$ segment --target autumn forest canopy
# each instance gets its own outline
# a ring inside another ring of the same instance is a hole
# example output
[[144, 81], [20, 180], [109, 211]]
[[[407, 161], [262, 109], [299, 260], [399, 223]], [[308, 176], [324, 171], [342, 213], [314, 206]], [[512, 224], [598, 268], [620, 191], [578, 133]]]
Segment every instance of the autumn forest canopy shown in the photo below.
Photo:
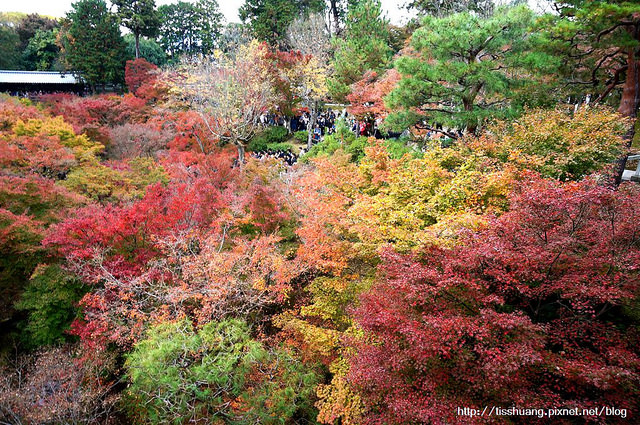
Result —
[[245, 0], [239, 7], [240, 23], [225, 24], [216, 0], [181, 1], [157, 7], [154, 0], [78, 0], [63, 19], [16, 13], [0, 13], [0, 69], [72, 72], [87, 86], [83, 95], [39, 89], [0, 93], [0, 424], [321, 424], [340, 425], [637, 423], [640, 412], [640, 208], [640, 7], [635, 1], [566, 0], [548, 3], [546, 14], [521, 2], [414, 0], [402, 5], [416, 16], [401, 26], [389, 23], [378, 0]]

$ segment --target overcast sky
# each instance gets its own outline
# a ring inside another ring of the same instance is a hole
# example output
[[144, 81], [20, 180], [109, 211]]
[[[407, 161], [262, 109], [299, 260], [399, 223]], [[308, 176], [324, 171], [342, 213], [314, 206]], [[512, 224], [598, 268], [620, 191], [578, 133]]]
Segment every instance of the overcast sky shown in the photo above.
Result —
[[[76, 0], [20, 0], [16, 1], [4, 0], [0, 0], [0, 11], [5, 12], [11, 11], [29, 13], [37, 13], [50, 16], [63, 17], [71, 8], [71, 4]], [[405, 23], [408, 17], [407, 12], [402, 6], [408, 0], [382, 0], [383, 9], [392, 23], [396, 24]], [[228, 22], [239, 22], [237, 11], [240, 6], [244, 3], [242, 0], [218, 0], [221, 11]], [[175, 3], [179, 0], [156, 0], [156, 5]]]

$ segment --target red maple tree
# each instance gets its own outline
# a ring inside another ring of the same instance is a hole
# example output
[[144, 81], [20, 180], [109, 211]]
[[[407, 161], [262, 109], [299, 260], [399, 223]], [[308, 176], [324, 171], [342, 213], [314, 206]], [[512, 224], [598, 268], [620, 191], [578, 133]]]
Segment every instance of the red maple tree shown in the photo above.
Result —
[[[452, 249], [433, 248], [417, 256], [407, 256], [388, 251], [384, 255], [383, 279], [363, 299], [355, 317], [369, 337], [354, 344], [360, 349], [352, 359], [350, 378], [363, 395], [368, 408], [367, 423], [403, 424], [428, 423], [485, 423], [487, 418], [457, 416], [457, 407], [512, 406], [535, 408], [566, 407], [590, 408], [610, 404], [638, 414], [637, 392], [640, 381], [639, 340], [630, 308], [640, 283], [640, 233], [638, 187], [628, 186], [614, 191], [591, 182], [563, 183], [532, 177], [511, 199], [511, 210], [493, 221], [485, 230], [465, 235], [462, 246]], [[546, 423], [544, 419], [513, 417], [507, 418], [518, 423]]]

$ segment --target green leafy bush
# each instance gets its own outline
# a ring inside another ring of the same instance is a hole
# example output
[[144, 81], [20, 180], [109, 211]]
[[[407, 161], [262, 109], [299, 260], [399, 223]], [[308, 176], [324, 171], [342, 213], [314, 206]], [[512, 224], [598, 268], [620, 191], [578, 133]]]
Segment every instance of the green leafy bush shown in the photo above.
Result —
[[293, 134], [294, 138], [300, 143], [305, 143], [306, 145], [308, 138], [308, 131], [304, 130], [300, 131], [298, 131]]
[[268, 149], [268, 145], [273, 144], [278, 144], [286, 141], [288, 137], [288, 131], [286, 128], [279, 126], [273, 126], [267, 128], [263, 131], [252, 138], [248, 145], [248, 150], [253, 151], [259, 151]]
[[77, 313], [77, 303], [86, 291], [86, 287], [76, 278], [63, 271], [58, 264], [44, 266], [39, 266], [34, 273], [19, 301], [15, 305], [16, 309], [25, 311], [28, 317], [23, 324], [22, 337], [27, 346], [34, 348], [40, 346], [62, 343], [68, 338], [65, 334]]
[[136, 423], [163, 424], [167, 423], [264, 424], [286, 424], [293, 419], [314, 424], [315, 411], [313, 407], [314, 387], [318, 380], [315, 373], [307, 369], [285, 350], [270, 350], [251, 338], [248, 325], [243, 321], [232, 319], [209, 323], [197, 331], [187, 319], [174, 323], [164, 323], [151, 328], [146, 339], [138, 342], [125, 363], [131, 384], [127, 392], [129, 409]]
[[286, 151], [290, 151], [293, 149], [293, 145], [289, 143], [271, 143], [273, 144], [268, 144], [267, 147], [268, 150], [286, 152]]
[[[340, 148], [351, 155], [351, 160], [358, 163], [365, 155], [365, 149], [369, 144], [369, 138], [361, 136], [356, 137], [354, 133], [348, 129], [343, 120], [339, 120], [334, 134], [325, 136], [323, 141], [313, 146], [304, 157], [305, 161], [316, 156], [327, 155], [331, 155]], [[391, 139], [384, 141], [389, 151], [392, 158], [399, 158], [408, 153], [418, 157], [419, 154], [410, 148], [403, 140]]]
[[423, 153], [419, 151], [412, 148], [407, 145], [407, 142], [400, 139], [390, 139], [385, 141], [385, 144], [388, 150], [391, 157], [395, 159], [400, 158], [406, 154], [411, 154], [415, 158], [421, 158]]

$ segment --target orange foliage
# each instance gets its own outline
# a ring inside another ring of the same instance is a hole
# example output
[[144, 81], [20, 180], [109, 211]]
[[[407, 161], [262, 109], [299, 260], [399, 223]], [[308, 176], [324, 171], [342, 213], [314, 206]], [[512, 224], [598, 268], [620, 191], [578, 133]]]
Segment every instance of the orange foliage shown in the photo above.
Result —
[[387, 70], [381, 77], [374, 71], [367, 71], [361, 80], [353, 84], [351, 93], [347, 96], [347, 100], [352, 104], [347, 111], [361, 119], [367, 117], [386, 117], [390, 111], [386, 107], [384, 103], [384, 99], [395, 87], [401, 77], [400, 73], [394, 68]]

